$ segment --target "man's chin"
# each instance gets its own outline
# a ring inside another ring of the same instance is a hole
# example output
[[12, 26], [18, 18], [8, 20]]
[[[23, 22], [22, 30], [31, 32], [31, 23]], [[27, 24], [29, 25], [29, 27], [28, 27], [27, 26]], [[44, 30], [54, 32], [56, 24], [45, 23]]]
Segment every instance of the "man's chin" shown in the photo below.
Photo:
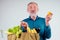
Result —
[[33, 13], [31, 14], [29, 15], [31, 16], [38, 16], [34, 13]]

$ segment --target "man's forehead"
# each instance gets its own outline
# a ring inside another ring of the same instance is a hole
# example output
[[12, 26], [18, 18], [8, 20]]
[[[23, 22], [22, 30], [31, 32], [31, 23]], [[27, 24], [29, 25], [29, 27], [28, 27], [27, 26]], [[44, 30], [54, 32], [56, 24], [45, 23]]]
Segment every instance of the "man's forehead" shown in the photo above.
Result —
[[31, 4], [28, 6], [38, 6], [35, 4]]

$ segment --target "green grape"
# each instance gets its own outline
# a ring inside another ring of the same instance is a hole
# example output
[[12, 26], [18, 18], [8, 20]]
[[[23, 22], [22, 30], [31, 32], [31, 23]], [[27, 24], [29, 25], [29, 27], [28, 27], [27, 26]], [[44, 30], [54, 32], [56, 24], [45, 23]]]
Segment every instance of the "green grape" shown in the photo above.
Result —
[[17, 31], [16, 36], [19, 37], [19, 32], [18, 33]]
[[20, 35], [22, 32], [22, 30], [19, 30]]
[[17, 33], [16, 32], [13, 28], [13, 34]]
[[20, 36], [18, 35], [22, 33], [22, 30], [20, 26], [15, 26], [11, 29], [12, 28], [8, 29], [8, 32], [10, 32], [14, 34], [18, 37]]
[[19, 26], [14, 26], [13, 31], [13, 33], [15, 33], [19, 30]]
[[22, 32], [22, 30], [18, 30], [20, 31], [17, 31], [16, 36], [19, 37], [19, 34], [23, 33]]
[[10, 28], [9, 27], [8, 32], [12, 32], [14, 31]]

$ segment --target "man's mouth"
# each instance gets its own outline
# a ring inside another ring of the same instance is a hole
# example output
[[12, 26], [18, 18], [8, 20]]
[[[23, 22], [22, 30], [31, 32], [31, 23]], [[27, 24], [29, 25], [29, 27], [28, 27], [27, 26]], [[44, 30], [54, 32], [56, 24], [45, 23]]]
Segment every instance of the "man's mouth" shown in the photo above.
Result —
[[31, 13], [34, 13], [36, 11], [32, 10]]

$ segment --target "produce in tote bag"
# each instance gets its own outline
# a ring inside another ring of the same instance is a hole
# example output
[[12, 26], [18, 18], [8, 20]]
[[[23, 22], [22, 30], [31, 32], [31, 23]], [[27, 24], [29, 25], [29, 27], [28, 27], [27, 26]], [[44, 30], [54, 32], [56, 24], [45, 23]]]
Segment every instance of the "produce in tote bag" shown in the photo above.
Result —
[[30, 29], [28, 26], [27, 28], [27, 32], [30, 33], [37, 33], [35, 29], [36, 28]]
[[40, 38], [39, 34], [39, 30], [35, 28], [31, 29], [28, 27], [27, 28], [27, 32], [22, 32], [22, 30], [20, 26], [14, 26], [13, 28], [9, 28], [7, 34], [8, 32], [8, 40], [39, 40]]
[[20, 33], [21, 35], [22, 31], [20, 26], [14, 26], [13, 28], [9, 28], [7, 33], [10, 34], [14, 34], [18, 37]]

